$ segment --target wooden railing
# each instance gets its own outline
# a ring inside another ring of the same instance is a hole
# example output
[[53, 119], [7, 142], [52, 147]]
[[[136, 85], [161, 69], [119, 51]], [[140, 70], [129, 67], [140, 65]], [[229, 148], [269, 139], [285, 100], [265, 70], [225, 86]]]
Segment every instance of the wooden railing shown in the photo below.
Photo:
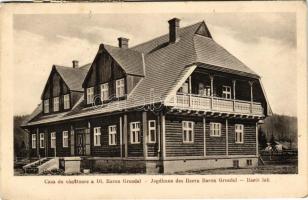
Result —
[[169, 104], [178, 108], [187, 109], [203, 110], [208, 111], [213, 111], [228, 112], [233, 113], [246, 114], [263, 115], [263, 108], [260, 102], [254, 102], [238, 100], [228, 99], [216, 97], [203, 96], [192, 94], [176, 94], [178, 95], [171, 97], [168, 103]]

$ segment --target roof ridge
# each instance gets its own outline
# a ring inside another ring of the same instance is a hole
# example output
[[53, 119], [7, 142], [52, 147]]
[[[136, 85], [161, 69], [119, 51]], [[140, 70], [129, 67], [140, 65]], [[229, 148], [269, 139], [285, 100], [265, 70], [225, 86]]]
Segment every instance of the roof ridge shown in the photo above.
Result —
[[[167, 33], [165, 33], [165, 34], [157, 36], [158, 37], [154, 37], [154, 38], [147, 41], [139, 44], [132, 47], [130, 48], [132, 49], [137, 48], [141, 46], [154, 41], [154, 40], [158, 40], [157, 39], [165, 36], [169, 34]], [[180, 30], [182, 30], [190, 28], [198, 24], [200, 24], [204, 22], [202, 21], [189, 25], [182, 27], [180, 27]]]

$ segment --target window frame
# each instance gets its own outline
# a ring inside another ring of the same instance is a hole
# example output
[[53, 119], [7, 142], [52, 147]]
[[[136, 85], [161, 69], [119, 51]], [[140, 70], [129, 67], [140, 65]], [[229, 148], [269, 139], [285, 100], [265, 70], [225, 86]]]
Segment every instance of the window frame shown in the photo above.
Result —
[[63, 95], [63, 107], [65, 110], [70, 109], [70, 94], [67, 94]]
[[[139, 144], [141, 143], [140, 138], [141, 127], [140, 129], [141, 124], [140, 121], [135, 121], [137, 122], [130, 122], [130, 143], [133, 144]], [[138, 140], [134, 141], [136, 140], [133, 140], [133, 138]], [[139, 127], [136, 126], [138, 123]], [[134, 129], [133, 126], [133, 125], [135, 125]]]
[[[157, 135], [156, 128], [156, 120], [149, 120], [148, 123], [148, 143], [156, 143], [156, 133]], [[154, 140], [151, 136], [151, 131], [154, 131]], [[154, 123], [154, 126], [151, 126], [151, 123]]]
[[37, 135], [36, 134], [32, 134], [31, 139], [31, 143], [32, 141], [31, 145], [32, 149], [36, 149], [37, 143], [36, 138], [37, 140]]
[[[244, 125], [242, 124], [235, 124], [234, 129], [235, 133], [234, 131], [235, 139], [235, 143], [238, 144], [243, 144], [244, 142]], [[242, 127], [239, 129], [237, 129], [237, 127]], [[241, 140], [238, 140], [239, 139]]]
[[[119, 79], [117, 79], [116, 82], [116, 98], [119, 98], [125, 96], [125, 79], [123, 78]], [[121, 94], [121, 90], [123, 93], [124, 94]], [[119, 92], [118, 90], [119, 88]]]
[[[51, 132], [50, 135], [50, 148], [54, 149], [55, 147], [56, 149], [56, 132]], [[54, 144], [53, 142], [54, 140]]]
[[101, 146], [101, 127], [94, 127], [93, 130], [93, 138], [94, 136], [93, 141], [93, 146]]
[[[50, 112], [50, 99], [45, 99], [44, 101], [43, 99], [44, 108], [43, 106], [44, 112], [46, 114]], [[47, 112], [46, 110], [47, 107]]]
[[[218, 122], [210, 122], [210, 136], [213, 137], [221, 137], [222, 128], [222, 124]], [[217, 130], [218, 134], [216, 134], [216, 132]], [[214, 127], [217, 126], [219, 127]]]
[[[69, 144], [68, 146], [69, 143], [68, 138], [69, 136], [68, 131], [62, 131], [62, 147], [64, 148], [68, 148]], [[65, 140], [67, 140], [67, 144], [65, 146]], [[68, 135], [63, 134], [65, 133]]]
[[[59, 112], [60, 110], [60, 100], [58, 96], [56, 97], [54, 97], [53, 100], [53, 112]], [[58, 110], [55, 109], [56, 107], [57, 109]], [[57, 108], [56, 106], [57, 104]]]
[[94, 100], [94, 87], [89, 87], [87, 88], [86, 89], [86, 96], [87, 104], [90, 105], [88, 104], [93, 104]]
[[40, 133], [39, 136], [39, 142], [40, 140], [39, 145], [40, 149], [43, 148], [45, 148], [45, 137], [44, 133]]
[[[195, 122], [193, 121], [182, 121], [182, 139], [184, 144], [190, 144], [194, 143], [194, 130]], [[191, 137], [188, 135], [191, 134]], [[188, 139], [192, 138], [191, 139], [191, 140]], [[189, 126], [190, 123], [190, 128]], [[186, 127], [185, 125], [186, 123]], [[186, 141], [185, 139], [186, 137]]]
[[[108, 126], [108, 136], [109, 144], [110, 146], [114, 146], [117, 145], [117, 139], [116, 141], [117, 131], [117, 126], [115, 125], [112, 125]], [[114, 130], [111, 129], [114, 128]]]
[[[232, 90], [231, 86], [229, 86], [223, 85], [222, 88], [222, 97], [226, 99], [233, 99], [232, 98]], [[228, 97], [229, 95], [229, 98]]]
[[[101, 101], [104, 101], [109, 100], [109, 84], [108, 82], [106, 83], [100, 84], [101, 99]], [[106, 94], [103, 93], [108, 93]]]

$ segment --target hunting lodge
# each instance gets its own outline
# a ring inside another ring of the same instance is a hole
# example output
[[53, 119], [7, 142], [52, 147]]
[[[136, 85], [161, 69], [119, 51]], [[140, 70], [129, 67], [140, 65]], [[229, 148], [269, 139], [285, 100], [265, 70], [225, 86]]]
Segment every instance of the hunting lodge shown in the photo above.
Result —
[[63, 168], [67, 172], [74, 172], [88, 169], [92, 171], [117, 172], [170, 173], [187, 170], [232, 167], [252, 167], [258, 164], [258, 142], [257, 133], [258, 123], [272, 113], [259, 76], [226, 50], [214, 41], [204, 21], [181, 28], [179, 19], [174, 18], [169, 21], [169, 33], [130, 48], [128, 39], [119, 37], [117, 47], [101, 43], [92, 63], [78, 67], [78, 61], [73, 61], [73, 67], [68, 67], [53, 65], [52, 69], [41, 96], [41, 103], [22, 126], [29, 134], [30, 157], [38, 160], [24, 167], [25, 170], [33, 170], [37, 172], [52, 168]]

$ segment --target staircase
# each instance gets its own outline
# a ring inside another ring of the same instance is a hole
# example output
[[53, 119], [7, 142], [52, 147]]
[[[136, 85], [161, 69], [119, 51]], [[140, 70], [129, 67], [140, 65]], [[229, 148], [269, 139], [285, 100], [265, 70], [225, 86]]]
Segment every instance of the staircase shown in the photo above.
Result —
[[24, 172], [30, 174], [38, 174], [43, 170], [45, 164], [46, 166], [47, 162], [51, 161], [54, 158], [50, 158], [46, 157], [47, 158], [43, 158], [31, 163], [24, 166], [23, 167]]

